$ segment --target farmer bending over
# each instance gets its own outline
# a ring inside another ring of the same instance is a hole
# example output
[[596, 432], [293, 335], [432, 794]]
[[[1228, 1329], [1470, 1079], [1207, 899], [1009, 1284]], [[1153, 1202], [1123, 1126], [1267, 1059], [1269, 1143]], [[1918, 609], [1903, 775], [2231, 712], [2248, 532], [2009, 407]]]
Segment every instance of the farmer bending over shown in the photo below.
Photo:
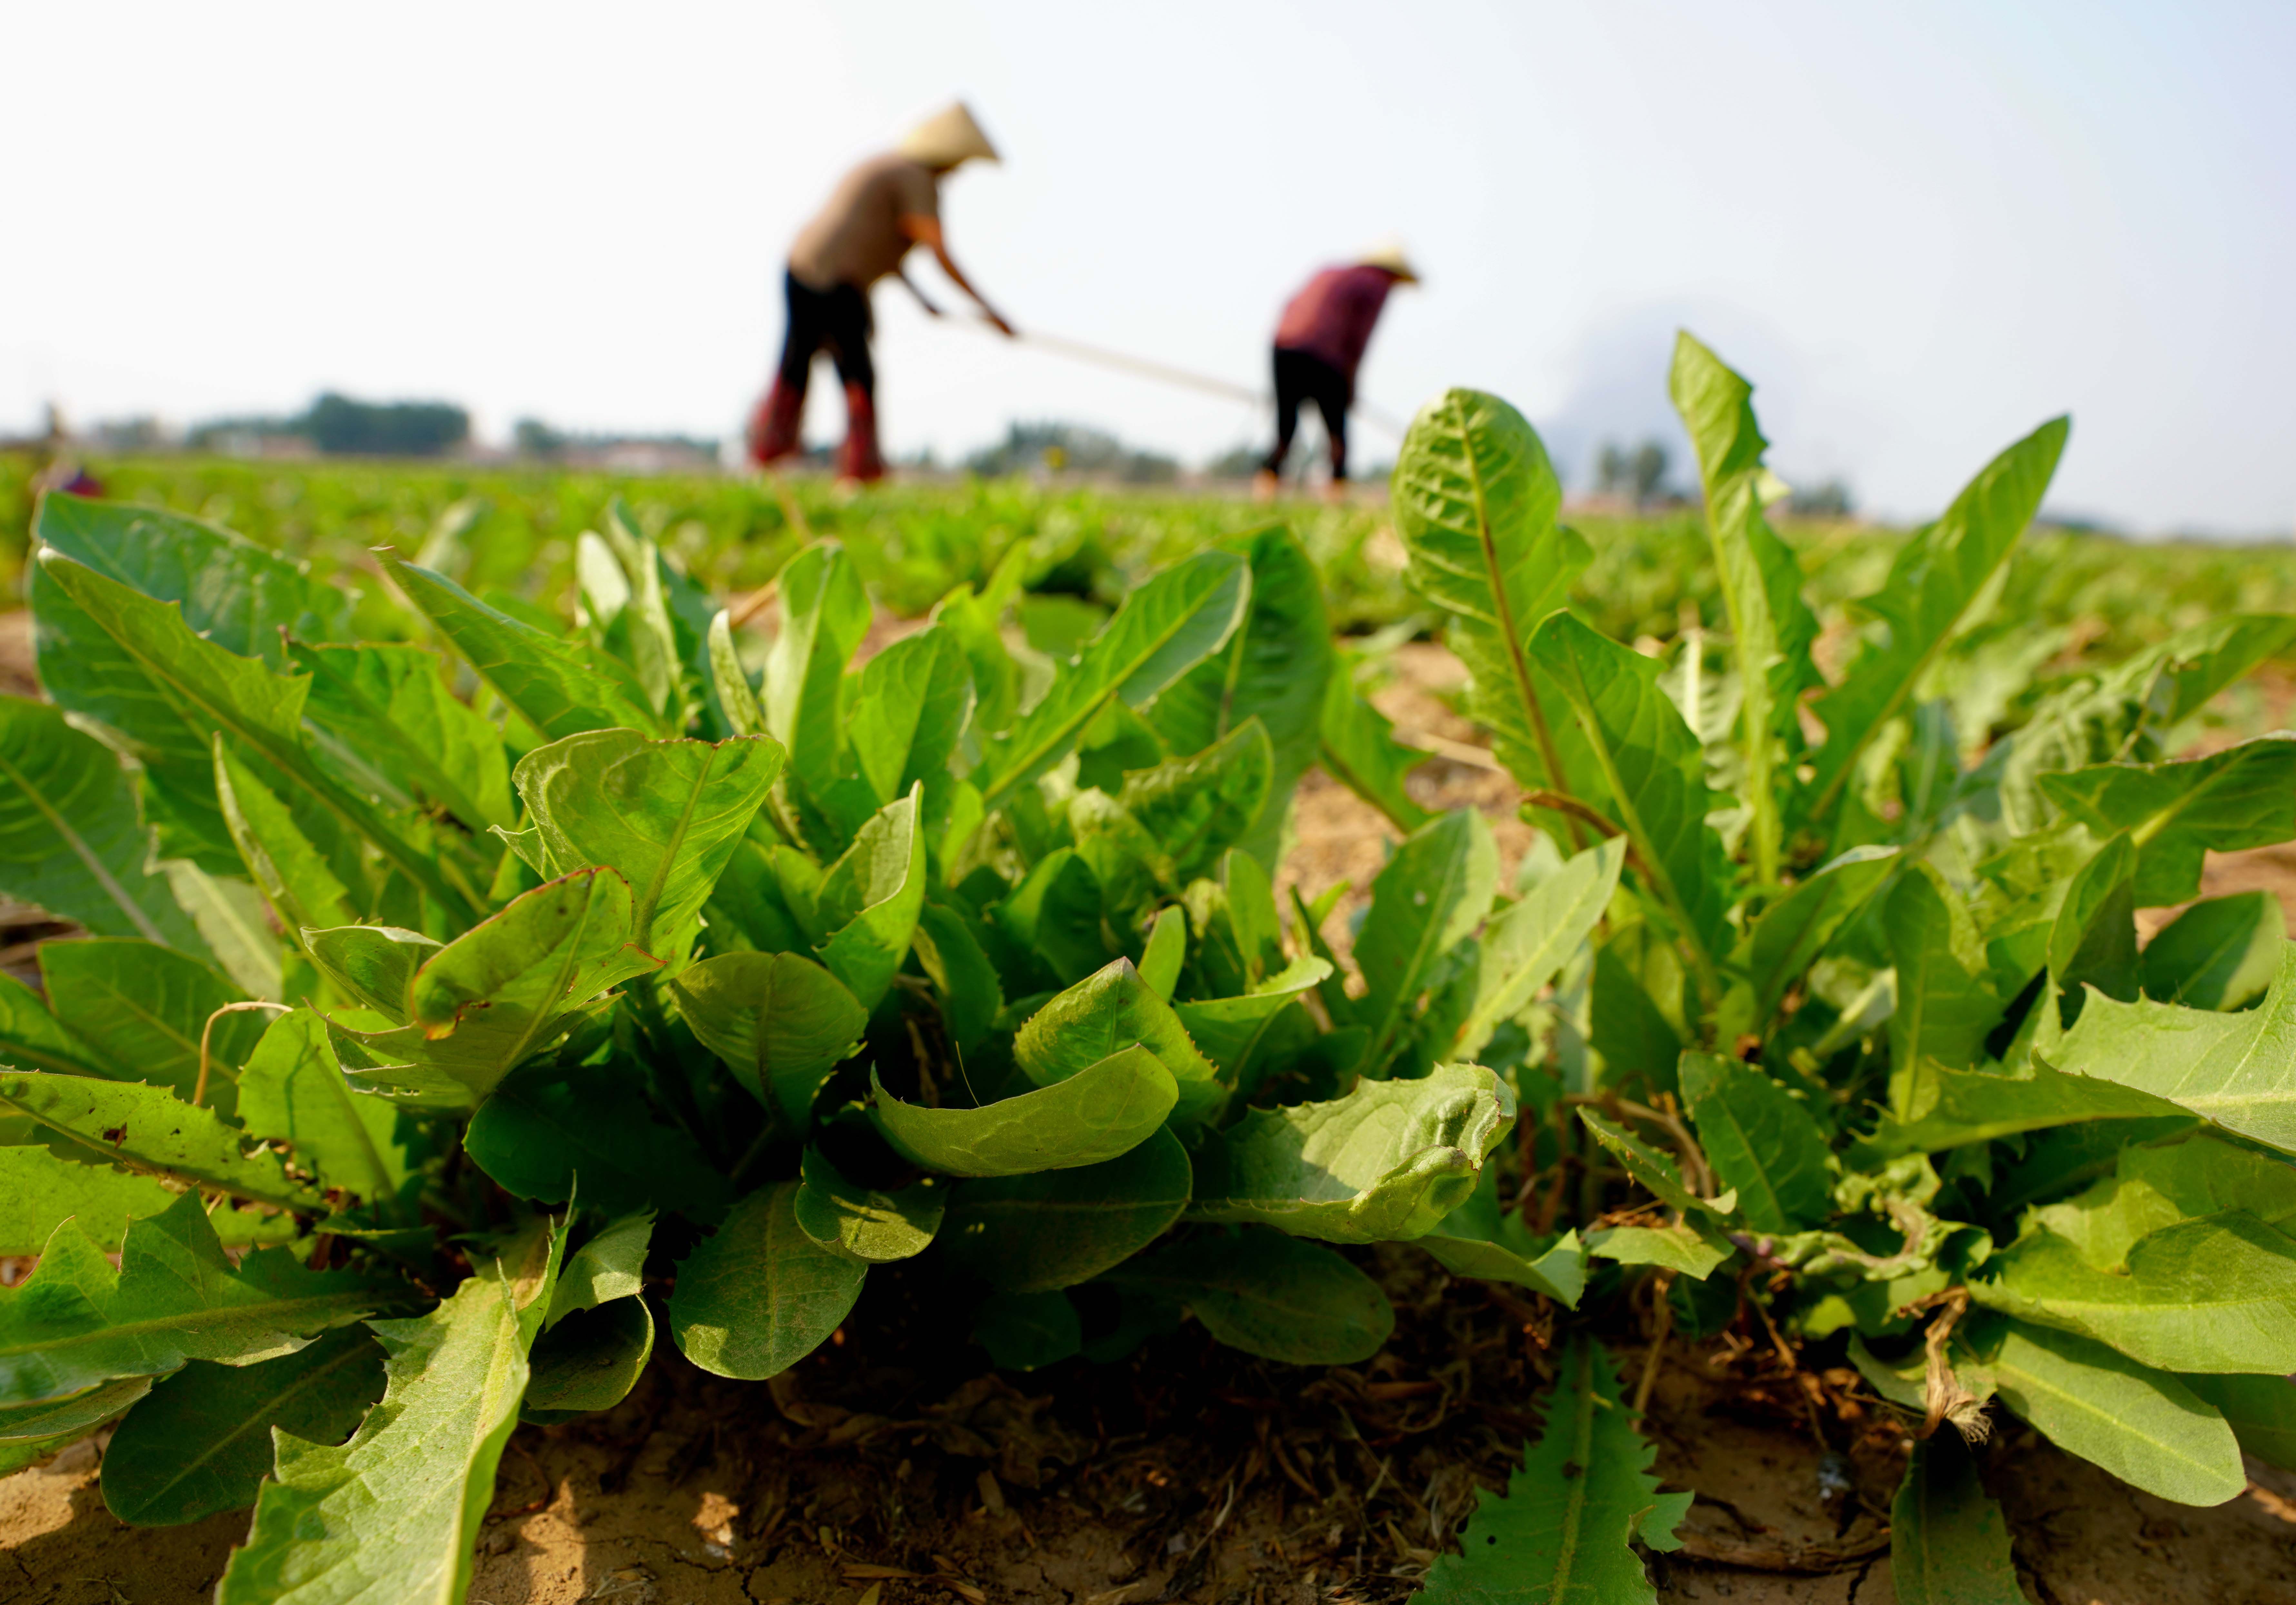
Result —
[[1294, 437], [1302, 402], [1314, 400], [1322, 414], [1329, 442], [1333, 497], [1341, 496], [1347, 478], [1347, 415], [1352, 404], [1357, 372], [1390, 288], [1397, 284], [1419, 282], [1398, 241], [1390, 238], [1368, 249], [1350, 266], [1327, 268], [1316, 273], [1285, 307], [1275, 337], [1273, 359], [1277, 433], [1275, 445], [1254, 480], [1254, 491], [1261, 500], [1273, 497]]
[[777, 374], [749, 422], [749, 454], [760, 466], [796, 453], [812, 360], [824, 348], [834, 362], [847, 399], [848, 432], [840, 467], [841, 474], [861, 482], [884, 476], [874, 415], [869, 291], [878, 278], [898, 274], [931, 315], [940, 313], [903, 274], [901, 261], [914, 244], [929, 246], [947, 276], [978, 303], [990, 322], [1009, 336], [1014, 330], [975, 291], [947, 251], [939, 213], [938, 187], [940, 179], [969, 159], [1000, 160], [963, 103], [955, 103], [910, 130], [895, 152], [873, 158], [852, 169], [792, 246], [785, 275], [787, 332]]

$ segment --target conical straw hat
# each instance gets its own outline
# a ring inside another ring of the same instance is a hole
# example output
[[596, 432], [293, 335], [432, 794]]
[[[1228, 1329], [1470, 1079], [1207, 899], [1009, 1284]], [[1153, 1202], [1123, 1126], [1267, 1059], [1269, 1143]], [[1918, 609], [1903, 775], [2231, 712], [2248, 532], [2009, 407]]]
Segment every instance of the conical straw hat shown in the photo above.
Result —
[[1380, 268], [1390, 272], [1402, 281], [1414, 284], [1419, 282], [1419, 275], [1409, 260], [1399, 235], [1389, 235], [1374, 243], [1361, 252], [1357, 259], [1357, 265]]
[[918, 123], [903, 136], [897, 147], [898, 153], [927, 167], [951, 169], [970, 159], [1000, 161], [998, 154], [964, 103], [957, 101]]

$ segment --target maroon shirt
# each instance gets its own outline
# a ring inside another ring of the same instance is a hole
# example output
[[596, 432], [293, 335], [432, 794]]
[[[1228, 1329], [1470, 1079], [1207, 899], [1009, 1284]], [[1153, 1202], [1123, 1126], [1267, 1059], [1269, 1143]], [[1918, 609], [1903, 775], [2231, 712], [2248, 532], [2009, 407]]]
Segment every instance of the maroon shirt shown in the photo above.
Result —
[[1276, 349], [1305, 351], [1332, 366], [1352, 382], [1395, 278], [1386, 269], [1368, 265], [1327, 268], [1316, 274], [1284, 308], [1274, 341]]

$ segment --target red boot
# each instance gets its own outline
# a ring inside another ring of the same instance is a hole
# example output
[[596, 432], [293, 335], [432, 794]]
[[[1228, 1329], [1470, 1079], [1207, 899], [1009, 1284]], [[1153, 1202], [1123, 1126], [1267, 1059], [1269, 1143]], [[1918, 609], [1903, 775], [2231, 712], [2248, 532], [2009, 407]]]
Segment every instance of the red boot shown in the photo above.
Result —
[[747, 446], [751, 461], [760, 466], [796, 454], [800, 449], [800, 431], [806, 391], [802, 386], [791, 386], [777, 375], [769, 390], [754, 408], [747, 428]]
[[873, 395], [867, 388], [849, 382], [845, 387], [849, 427], [840, 461], [841, 476], [864, 482], [882, 480], [886, 472], [879, 447]]

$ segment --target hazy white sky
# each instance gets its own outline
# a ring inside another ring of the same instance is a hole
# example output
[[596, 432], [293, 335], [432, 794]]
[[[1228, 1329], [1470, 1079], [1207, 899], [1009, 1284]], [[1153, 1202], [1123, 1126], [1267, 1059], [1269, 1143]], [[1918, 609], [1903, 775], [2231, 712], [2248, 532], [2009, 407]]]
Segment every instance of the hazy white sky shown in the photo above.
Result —
[[[1495, 390], [1522, 406], [1578, 479], [1595, 442], [1668, 426], [1663, 365], [1674, 326], [1685, 323], [1755, 379], [1775, 465], [1791, 480], [1843, 474], [1874, 511], [1928, 515], [1997, 448], [2060, 409], [2077, 421], [2052, 503], [2146, 528], [2289, 533], [2296, 511], [2296, 5], [2271, 4], [1070, 4], [781, 0], [767, 4], [167, 4], [76, 0], [13, 14], [0, 132], [17, 177], [0, 276], [0, 431], [29, 425], [49, 395], [78, 418], [292, 409], [317, 390], [463, 400], [493, 437], [529, 412], [568, 427], [733, 431], [780, 339], [779, 269], [789, 239], [844, 167], [953, 93], [970, 98], [1007, 161], [960, 172], [943, 202], [956, 256], [1017, 323], [1259, 384], [1278, 306], [1307, 270], [1392, 228], [1408, 239], [1428, 283], [1391, 300], [1363, 375], [1366, 399], [1398, 415], [1454, 383]], [[1078, 420], [1193, 459], [1265, 432], [1250, 407], [1089, 369], [923, 318], [892, 285], [879, 291], [881, 404], [890, 448], [962, 453], [1021, 416]], [[825, 383], [809, 418], [816, 437], [842, 426]], [[1365, 461], [1393, 449], [1366, 429]]]

